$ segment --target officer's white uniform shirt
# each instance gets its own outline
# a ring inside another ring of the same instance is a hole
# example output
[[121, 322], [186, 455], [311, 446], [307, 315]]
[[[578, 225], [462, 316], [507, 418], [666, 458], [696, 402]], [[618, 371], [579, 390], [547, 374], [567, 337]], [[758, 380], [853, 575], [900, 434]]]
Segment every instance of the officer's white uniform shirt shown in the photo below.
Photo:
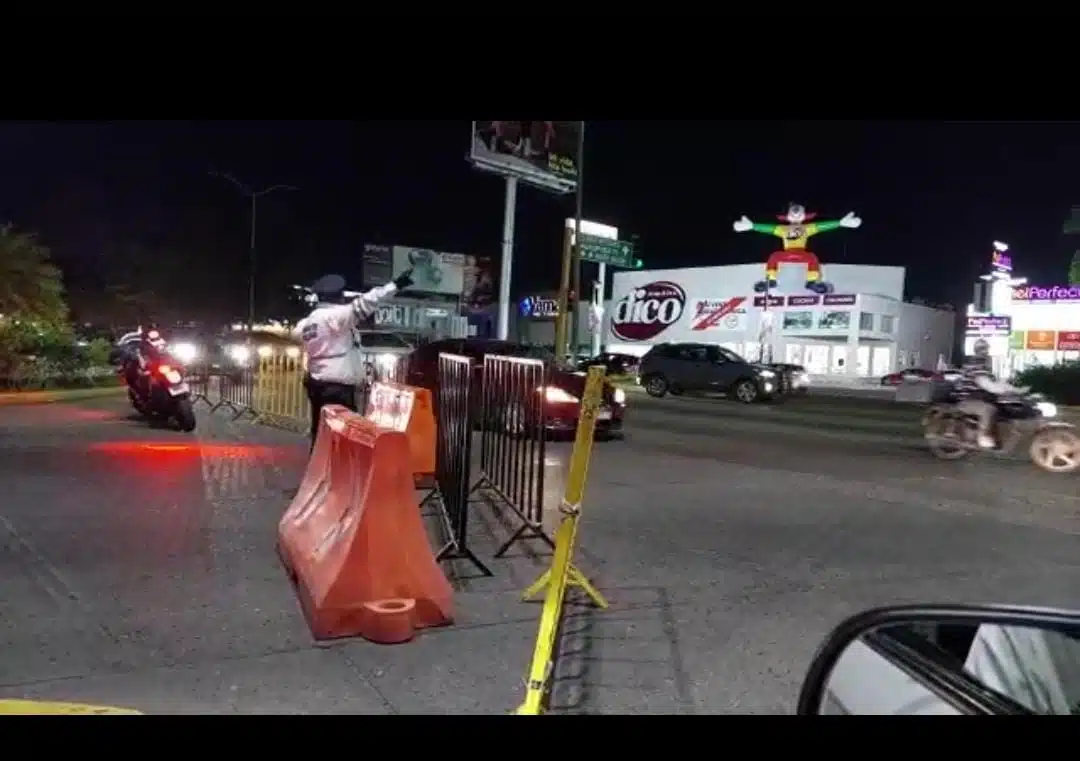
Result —
[[361, 371], [355, 349], [353, 329], [359, 321], [366, 319], [374, 313], [378, 302], [392, 295], [397, 289], [394, 283], [387, 283], [362, 294], [347, 304], [320, 304], [295, 327], [294, 333], [303, 343], [308, 362], [308, 372], [314, 380], [352, 385], [358, 385], [361, 380]]

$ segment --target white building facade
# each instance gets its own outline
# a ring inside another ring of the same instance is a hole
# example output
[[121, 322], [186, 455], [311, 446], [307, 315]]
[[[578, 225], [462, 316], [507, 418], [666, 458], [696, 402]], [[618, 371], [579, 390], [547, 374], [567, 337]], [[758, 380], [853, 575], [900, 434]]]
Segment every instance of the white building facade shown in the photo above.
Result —
[[909, 367], [934, 368], [940, 362], [951, 362], [957, 319], [955, 312], [903, 302], [905, 268], [895, 267], [828, 264], [821, 268], [832, 292], [821, 294], [806, 289], [805, 267], [782, 266], [768, 298], [755, 291], [755, 284], [762, 279], [762, 264], [749, 264], [665, 270], [620, 271], [613, 276], [612, 300], [606, 304], [603, 329], [607, 350], [643, 355], [652, 345], [664, 342], [694, 342], [720, 344], [754, 362], [765, 356], [774, 361], [804, 365], [810, 374], [856, 377], [879, 376]]
[[[997, 346], [992, 342], [992, 355], [1006, 354], [1008, 370], [1015, 372], [1036, 364], [1052, 365], [1060, 362], [1080, 360], [1080, 286], [1041, 286], [1021, 285], [1011, 289], [1011, 299], [1006, 309], [998, 309], [1010, 319], [1000, 329], [1007, 338], [999, 338]], [[969, 334], [986, 319], [978, 315], [973, 315], [968, 318]]]

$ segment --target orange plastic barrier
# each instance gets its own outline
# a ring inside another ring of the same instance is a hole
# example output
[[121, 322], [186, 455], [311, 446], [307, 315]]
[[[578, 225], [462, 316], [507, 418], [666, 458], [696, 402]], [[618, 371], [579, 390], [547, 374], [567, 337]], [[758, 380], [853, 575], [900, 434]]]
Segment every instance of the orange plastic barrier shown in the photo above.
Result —
[[342, 406], [324, 406], [318, 437], [298, 493], [279, 523], [278, 550], [294, 581], [309, 626], [316, 640], [360, 636], [377, 643], [407, 642], [417, 629], [451, 624], [453, 591], [432, 551], [418, 506], [405, 433], [384, 428]]
[[380, 426], [405, 433], [408, 441], [414, 477], [434, 474], [436, 459], [436, 424], [432, 398], [430, 390], [397, 383], [380, 381], [373, 384], [368, 397], [365, 416]]

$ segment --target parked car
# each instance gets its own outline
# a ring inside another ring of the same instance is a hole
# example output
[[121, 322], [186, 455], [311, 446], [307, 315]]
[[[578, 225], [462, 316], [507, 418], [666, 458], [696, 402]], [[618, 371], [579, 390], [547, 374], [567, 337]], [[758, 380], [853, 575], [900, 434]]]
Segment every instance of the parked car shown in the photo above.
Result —
[[778, 394], [777, 371], [768, 366], [751, 364], [733, 351], [717, 345], [692, 343], [665, 343], [656, 345], [643, 357], [640, 369], [640, 382], [650, 395], [659, 398], [669, 393], [678, 394], [685, 392], [716, 392], [730, 395], [744, 403], [769, 400]]
[[916, 382], [923, 381], [927, 382], [938, 381], [953, 382], [961, 375], [961, 370], [949, 369], [941, 371], [933, 371], [920, 368], [908, 368], [904, 370], [883, 376], [881, 380], [881, 386], [897, 386], [904, 382]]
[[[547, 386], [543, 389], [547, 432], [551, 434], [569, 434], [575, 432], [580, 414], [580, 398], [585, 388], [585, 375], [554, 368], [550, 353], [545, 350], [514, 343], [485, 339], [445, 339], [424, 344], [414, 351], [409, 361], [408, 384], [436, 391], [438, 378], [438, 356], [442, 352], [467, 356], [473, 361], [474, 375], [470, 396], [475, 421], [480, 420], [481, 392], [483, 380], [483, 358], [487, 355], [514, 356], [541, 359], [547, 363], [548, 371]], [[601, 437], [621, 436], [626, 403], [625, 392], [605, 382], [600, 415], [596, 424], [596, 434]]]
[[791, 387], [787, 392], [794, 395], [807, 394], [809, 387], [809, 377], [805, 367], [801, 365], [788, 363], [775, 363], [768, 366], [779, 372], [784, 373], [790, 379]]
[[614, 376], [637, 375], [640, 366], [641, 358], [633, 355], [609, 352], [579, 361], [578, 370], [587, 370], [589, 366], [604, 365], [607, 376]]

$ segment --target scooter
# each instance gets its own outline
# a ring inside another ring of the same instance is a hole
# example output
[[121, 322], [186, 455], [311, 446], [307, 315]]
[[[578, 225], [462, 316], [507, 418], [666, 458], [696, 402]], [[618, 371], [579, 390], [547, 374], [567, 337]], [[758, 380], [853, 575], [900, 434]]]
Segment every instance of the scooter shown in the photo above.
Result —
[[[1057, 419], [1057, 405], [1044, 401], [1039, 395], [1018, 395], [999, 398], [996, 403], [998, 412], [992, 433], [999, 446], [987, 452], [1006, 456], [1012, 454], [1021, 442], [1028, 441], [1028, 457], [1038, 468], [1055, 473], [1070, 473], [1080, 468], [1080, 436], [1072, 424]], [[959, 410], [953, 400], [931, 406], [924, 416], [922, 423], [925, 439], [932, 454], [941, 460], [959, 460], [982, 450], [977, 441], [979, 424], [978, 419]]]

